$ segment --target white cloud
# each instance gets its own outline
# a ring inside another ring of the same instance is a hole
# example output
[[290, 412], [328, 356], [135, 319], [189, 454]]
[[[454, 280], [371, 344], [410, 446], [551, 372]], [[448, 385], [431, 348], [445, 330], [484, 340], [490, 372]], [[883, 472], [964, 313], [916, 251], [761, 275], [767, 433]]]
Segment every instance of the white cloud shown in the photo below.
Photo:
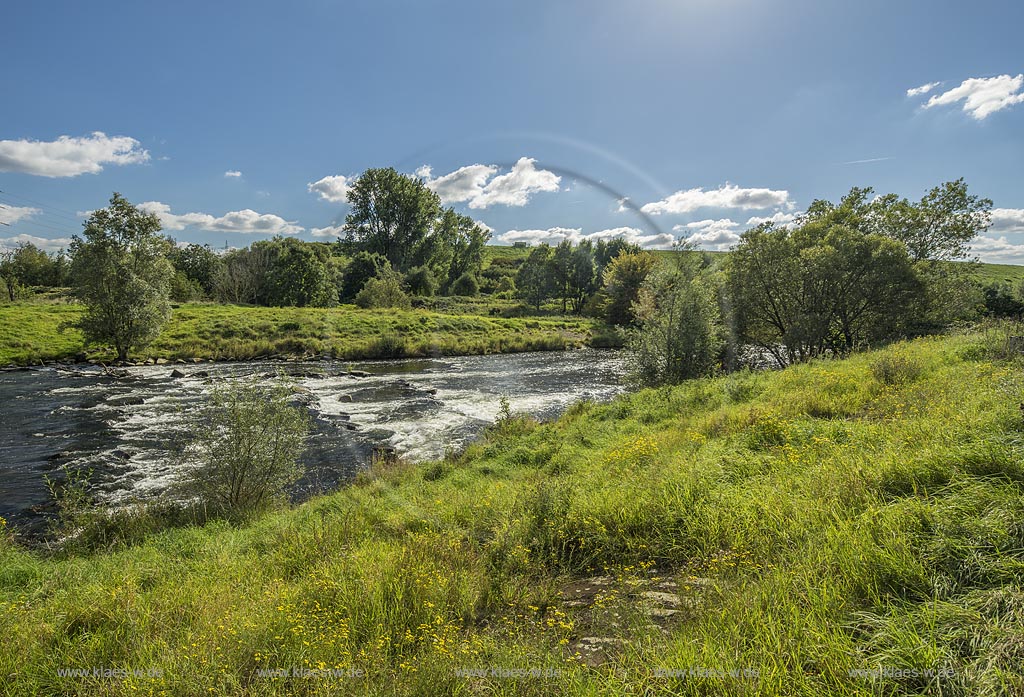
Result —
[[156, 214], [165, 230], [180, 230], [190, 226], [210, 231], [250, 234], [284, 235], [301, 233], [305, 228], [273, 214], [262, 214], [250, 209], [230, 212], [218, 217], [205, 213], [172, 214], [168, 204], [150, 201], [137, 205], [142, 211]]
[[906, 95], [911, 98], [923, 95], [931, 91], [935, 88], [939, 86], [942, 82], [932, 82], [913, 88], [907, 90]]
[[242, 175], [241, 171], [233, 170], [225, 171], [223, 176], [226, 178], [240, 178]]
[[22, 234], [11, 237], [5, 238], [0, 238], [0, 249], [7, 250], [15, 250], [19, 245], [28, 244], [32, 244], [45, 251], [52, 252], [67, 248], [71, 243], [71, 238], [43, 238], [25, 234]]
[[1011, 243], [1004, 235], [997, 238], [986, 236], [978, 236], [972, 244], [972, 251], [977, 254], [981, 261], [991, 263], [1024, 263], [1024, 244]]
[[644, 234], [640, 229], [629, 227], [621, 227], [602, 230], [584, 235], [580, 228], [570, 228], [555, 227], [547, 229], [510, 230], [498, 237], [501, 242], [508, 244], [519, 242], [525, 242], [532, 245], [542, 243], [556, 245], [567, 239], [575, 245], [584, 240], [595, 242], [602, 239], [607, 241], [616, 238], [623, 238], [628, 242], [652, 249], [671, 247], [675, 240], [674, 236], [666, 233], [656, 234]]
[[977, 120], [983, 120], [991, 114], [1016, 104], [1024, 102], [1024, 94], [1020, 91], [1024, 81], [1024, 73], [1014, 77], [1006, 75], [988, 78], [970, 78], [964, 81], [957, 87], [940, 94], [932, 96], [925, 105], [925, 109], [941, 105], [949, 105], [963, 101], [963, 110]]
[[13, 207], [0, 204], [0, 222], [9, 225], [42, 212], [39, 209], [31, 207]]
[[431, 178], [432, 169], [428, 166], [422, 167], [416, 171], [417, 176], [423, 177], [426, 181], [426, 186], [438, 194], [444, 204], [470, 202], [471, 208], [473, 201], [482, 195], [489, 179], [498, 171], [497, 167], [492, 165], [475, 164], [462, 167], [446, 175], [435, 178]]
[[352, 185], [353, 177], [347, 177], [343, 175], [334, 175], [325, 177], [306, 186], [311, 193], [317, 193], [322, 200], [334, 203], [347, 203], [347, 194]]
[[581, 228], [571, 228], [553, 227], [545, 229], [510, 230], [499, 236], [498, 239], [508, 244], [519, 242], [525, 242], [532, 245], [542, 243], [557, 244], [566, 239], [576, 242], [583, 238]]
[[60, 136], [56, 141], [0, 140], [0, 171], [16, 172], [48, 177], [69, 177], [87, 173], [100, 173], [106, 164], [120, 165], [141, 163], [149, 160], [150, 154], [140, 147], [139, 141], [126, 136], [109, 137], [98, 131], [89, 136], [83, 137]]
[[344, 236], [344, 230], [343, 226], [328, 226], [321, 228], [312, 228], [309, 232], [315, 237], [331, 238]]
[[509, 173], [494, 177], [483, 189], [480, 194], [469, 202], [469, 207], [477, 209], [499, 204], [509, 206], [523, 206], [528, 202], [531, 194], [539, 192], [558, 192], [561, 178], [550, 171], [537, 169], [533, 158], [521, 157]]
[[740, 238], [738, 230], [739, 224], [729, 219], [707, 219], [676, 226], [672, 230], [682, 233], [689, 233], [685, 241], [704, 249], [723, 250], [737, 243]]
[[547, 170], [537, 169], [533, 158], [521, 157], [507, 173], [498, 175], [499, 168], [494, 165], [475, 164], [462, 167], [448, 174], [432, 179], [432, 169], [426, 165], [416, 170], [416, 175], [425, 179], [426, 186], [436, 192], [445, 204], [466, 203], [470, 209], [482, 209], [493, 205], [522, 206], [527, 204], [532, 194], [540, 192], [558, 192], [561, 177]]
[[752, 227], [768, 222], [772, 222], [781, 227], [787, 227], [796, 221], [802, 212], [787, 213], [779, 211], [770, 216], [764, 217], [755, 216], [748, 218], [745, 226]]
[[1024, 233], [1024, 209], [995, 208], [991, 212], [991, 226], [988, 232], [1003, 233]]
[[662, 200], [646, 204], [640, 210], [651, 215], [666, 214], [686, 214], [702, 208], [729, 208], [747, 210], [786, 206], [791, 208], [793, 205], [786, 190], [773, 190], [766, 188], [743, 188], [730, 184], [725, 184], [717, 189], [705, 191], [702, 187], [677, 192]]

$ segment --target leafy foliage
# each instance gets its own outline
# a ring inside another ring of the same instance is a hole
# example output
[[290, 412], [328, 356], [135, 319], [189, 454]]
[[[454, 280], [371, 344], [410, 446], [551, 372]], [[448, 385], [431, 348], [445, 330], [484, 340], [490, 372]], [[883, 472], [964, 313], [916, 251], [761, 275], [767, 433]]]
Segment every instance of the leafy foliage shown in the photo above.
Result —
[[309, 428], [308, 418], [302, 409], [288, 403], [294, 392], [281, 380], [270, 384], [258, 377], [219, 385], [212, 390], [208, 404], [194, 424], [196, 437], [186, 450], [189, 467], [184, 485], [185, 492], [200, 498], [216, 513], [235, 520], [244, 519], [284, 499], [289, 486], [295, 483], [304, 473], [298, 459], [304, 450]]
[[108, 207], [93, 212], [85, 224], [83, 238], [76, 235], [71, 245], [72, 277], [77, 295], [86, 306], [86, 312], [77, 325], [83, 332], [87, 341], [114, 345], [119, 360], [125, 360], [131, 349], [145, 346], [155, 338], [170, 317], [169, 292], [173, 268], [166, 258], [169, 243], [159, 235], [160, 223], [156, 216], [142, 212], [115, 192]]

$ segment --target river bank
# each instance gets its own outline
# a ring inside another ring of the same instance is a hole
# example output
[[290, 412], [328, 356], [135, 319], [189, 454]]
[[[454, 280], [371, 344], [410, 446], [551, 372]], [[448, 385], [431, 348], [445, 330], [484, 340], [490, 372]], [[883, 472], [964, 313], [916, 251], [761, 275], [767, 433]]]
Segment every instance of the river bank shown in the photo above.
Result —
[[[471, 694], [864, 694], [1018, 694], [1024, 687], [1020, 674], [1024, 504], [1019, 402], [1024, 395], [1020, 359], [1007, 360], [996, 342], [978, 334], [918, 340], [838, 361], [818, 361], [775, 371], [737, 374], [621, 396], [606, 404], [581, 403], [550, 424], [513, 420], [452, 457], [388, 471], [237, 528], [221, 523], [158, 532], [130, 545], [64, 557], [24, 550], [0, 534], [0, 629], [9, 640], [0, 667], [9, 694]], [[93, 666], [142, 671], [121, 677], [63, 677], [62, 669]]]
[[[170, 322], [153, 343], [131, 355], [133, 364], [161, 361], [182, 364], [199, 361], [233, 361], [271, 358], [282, 360], [340, 360], [469, 355], [559, 350], [590, 345], [611, 346], [615, 337], [596, 319], [563, 316], [503, 317], [468, 312], [451, 314], [423, 309], [407, 310], [365, 310], [349, 305], [332, 308], [283, 308], [249, 307], [212, 304], [186, 304], [174, 308]], [[84, 312], [81, 306], [69, 303], [24, 302], [0, 306], [0, 366], [35, 365], [65, 362], [108, 364], [115, 358], [112, 350], [86, 347], [80, 331], [67, 327]]]
[[313, 431], [303, 461], [306, 474], [290, 492], [295, 502], [337, 488], [364, 470], [375, 448], [386, 448], [411, 461], [443, 457], [447, 450], [460, 450], [493, 421], [504, 396], [516, 410], [544, 420], [555, 417], [576, 400], [585, 399], [603, 401], [621, 391], [621, 358], [612, 352], [583, 349], [570, 354], [550, 352], [358, 362], [320, 361], [248, 361], [181, 365], [159, 364], [113, 368], [74, 366], [23, 369], [0, 376], [0, 402], [6, 405], [0, 425], [0, 515], [18, 524], [35, 526], [53, 507], [44, 477], [62, 480], [66, 472], [91, 472], [91, 490], [102, 504], [121, 506], [158, 497], [172, 484], [182, 464], [174, 458], [175, 450], [189, 439], [192, 414], [219, 380], [253, 376], [282, 377], [290, 383], [296, 404], [307, 410]]

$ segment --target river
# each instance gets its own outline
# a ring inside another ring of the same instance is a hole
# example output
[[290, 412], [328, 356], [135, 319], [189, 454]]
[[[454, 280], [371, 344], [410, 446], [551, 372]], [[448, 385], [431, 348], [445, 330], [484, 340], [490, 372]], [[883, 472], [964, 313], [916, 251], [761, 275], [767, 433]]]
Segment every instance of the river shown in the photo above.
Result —
[[[622, 391], [622, 361], [615, 352], [589, 350], [385, 361], [335, 362], [245, 362], [180, 366], [149, 366], [128, 368], [128, 377], [114, 378], [95, 368], [45, 368], [0, 372], [0, 516], [27, 530], [37, 527], [52, 507], [45, 477], [60, 479], [65, 468], [92, 472], [93, 489], [101, 501], [113, 507], [160, 494], [175, 480], [181, 464], [169, 454], [189, 438], [189, 417], [214, 382], [227, 377], [283, 372], [304, 390], [314, 424], [304, 460], [307, 472], [291, 493], [296, 501], [340, 487], [366, 465], [373, 447], [386, 445], [412, 460], [431, 460], [464, 446], [495, 418], [502, 395], [509, 399], [512, 409], [550, 420], [578, 399], [605, 400]], [[170, 377], [175, 368], [185, 377]]]

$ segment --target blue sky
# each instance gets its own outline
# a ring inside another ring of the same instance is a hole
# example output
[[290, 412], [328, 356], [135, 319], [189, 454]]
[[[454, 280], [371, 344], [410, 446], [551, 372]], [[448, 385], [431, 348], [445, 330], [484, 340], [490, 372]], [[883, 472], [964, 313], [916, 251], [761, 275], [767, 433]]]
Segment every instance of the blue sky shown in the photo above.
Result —
[[345, 215], [345, 183], [367, 167], [388, 166], [423, 176], [445, 201], [493, 228], [494, 241], [541, 240], [622, 234], [654, 247], [684, 236], [709, 249], [726, 249], [755, 218], [788, 219], [816, 198], [836, 199], [855, 184], [917, 198], [938, 182], [964, 176], [973, 191], [994, 200], [995, 224], [975, 248], [983, 259], [1024, 263], [1024, 51], [1020, 44], [1024, 4], [1017, 2], [754, 0], [595, 0], [500, 3], [294, 0], [283, 2], [33, 2], [6, 7], [0, 59], [6, 67], [0, 125], [0, 245], [28, 239], [54, 249], [81, 228], [80, 212], [102, 206], [114, 190], [160, 215], [168, 232], [180, 240], [237, 246], [278, 233], [330, 240]]

